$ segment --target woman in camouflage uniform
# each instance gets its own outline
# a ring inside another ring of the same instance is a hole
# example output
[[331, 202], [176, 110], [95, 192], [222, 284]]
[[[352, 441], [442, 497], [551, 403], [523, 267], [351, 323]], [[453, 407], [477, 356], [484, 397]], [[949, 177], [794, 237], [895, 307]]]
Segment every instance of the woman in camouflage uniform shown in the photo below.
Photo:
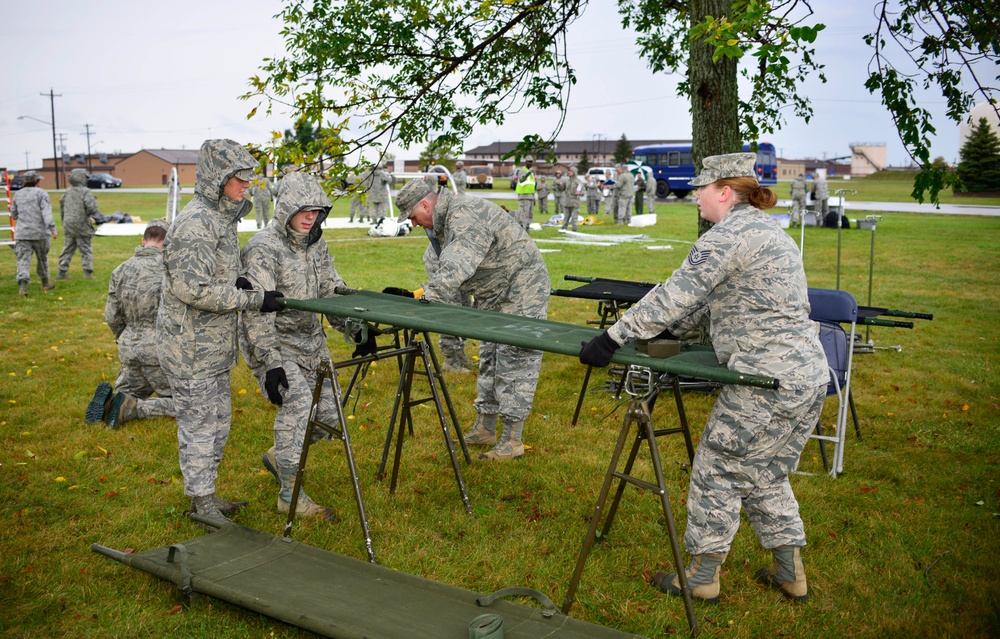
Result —
[[[775, 206], [776, 194], [759, 186], [753, 172], [755, 153], [740, 153], [705, 158], [702, 173], [689, 184], [696, 186], [700, 215], [715, 225], [695, 243], [682, 266], [629, 310], [611, 328], [584, 345], [580, 358], [586, 365], [606, 366], [617, 349], [629, 339], [654, 337], [665, 329], [678, 336], [707, 325], [718, 360], [732, 370], [779, 379], [780, 388], [773, 390], [740, 385], [726, 385], [720, 393], [705, 428], [692, 467], [688, 499], [688, 522], [684, 540], [693, 560], [685, 572], [694, 597], [716, 602], [720, 592], [719, 573], [739, 526], [741, 509], [745, 511], [763, 547], [773, 550], [775, 564], [758, 572], [758, 578], [797, 600], [805, 600], [808, 591], [799, 549], [806, 543], [803, 523], [788, 479], [819, 416], [828, 380], [827, 361], [818, 339], [816, 324], [810, 320], [807, 286], [801, 258], [794, 242], [763, 210]], [[681, 594], [677, 574], [656, 573], [653, 583], [667, 593]]]

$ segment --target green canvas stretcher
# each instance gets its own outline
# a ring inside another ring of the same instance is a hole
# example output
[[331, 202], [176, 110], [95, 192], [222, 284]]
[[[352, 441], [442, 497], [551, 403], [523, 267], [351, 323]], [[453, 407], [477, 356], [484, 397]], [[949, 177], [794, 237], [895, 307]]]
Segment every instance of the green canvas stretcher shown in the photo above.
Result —
[[[285, 305], [290, 308], [406, 328], [510, 345], [578, 357], [583, 343], [600, 334], [601, 329], [439, 303], [347, 288], [337, 288], [338, 297], [301, 300], [282, 298]], [[718, 363], [714, 352], [702, 350], [683, 352], [671, 358], [660, 359], [638, 352], [634, 345], [627, 345], [616, 353], [612, 361], [619, 364], [640, 366], [659, 372], [725, 383], [778, 388], [778, 379], [747, 374], [731, 370]]]
[[642, 637], [571, 618], [551, 608], [544, 610], [500, 599], [483, 608], [476, 604], [482, 595], [320, 549], [230, 523], [222, 525], [217, 532], [176, 544], [138, 553], [124, 553], [94, 543], [92, 550], [177, 585], [184, 594], [202, 593], [334, 639], [465, 639], [470, 637], [470, 624], [484, 613], [499, 616], [503, 621], [502, 635], [482, 631], [474, 636], [514, 639], [637, 639]]

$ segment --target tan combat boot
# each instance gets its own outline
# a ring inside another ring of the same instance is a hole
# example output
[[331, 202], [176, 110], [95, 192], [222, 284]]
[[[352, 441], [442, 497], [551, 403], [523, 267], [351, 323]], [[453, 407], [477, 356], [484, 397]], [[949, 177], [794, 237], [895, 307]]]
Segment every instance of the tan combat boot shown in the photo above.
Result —
[[[194, 497], [192, 501], [193, 506], [192, 511], [201, 516], [218, 522], [220, 527], [223, 524], [232, 522], [226, 516], [221, 513], [216, 504], [214, 494], [198, 497]], [[205, 524], [198, 523], [209, 532], [214, 532], [216, 527]]]
[[[322, 506], [313, 501], [305, 492], [304, 488], [300, 488], [295, 510], [296, 516], [309, 517], [320, 517], [328, 521], [335, 521], [339, 518], [331, 508]], [[279, 470], [280, 483], [281, 487], [277, 502], [278, 513], [286, 514], [289, 512], [292, 493], [296, 478], [296, 474], [287, 474]]]
[[807, 600], [807, 582], [801, 557], [800, 547], [794, 546], [780, 546], [773, 549], [774, 563], [770, 566], [759, 569], [757, 573], [757, 580], [766, 585], [781, 589], [786, 596], [797, 602], [803, 602]]
[[490, 414], [478, 413], [473, 429], [463, 437], [467, 445], [477, 445], [494, 446], [497, 441], [495, 431], [498, 416], [495, 414]]
[[104, 417], [105, 421], [110, 428], [116, 429], [125, 423], [138, 418], [137, 401], [134, 397], [121, 392], [117, 392], [112, 396], [109, 407]]
[[[720, 592], [720, 575], [721, 567], [727, 556], [727, 552], [722, 554], [709, 554], [695, 555], [685, 571], [688, 586], [691, 590], [692, 597], [712, 603], [718, 603]], [[683, 595], [678, 575], [674, 573], [657, 572], [652, 579], [652, 585], [669, 594], [678, 595]]]

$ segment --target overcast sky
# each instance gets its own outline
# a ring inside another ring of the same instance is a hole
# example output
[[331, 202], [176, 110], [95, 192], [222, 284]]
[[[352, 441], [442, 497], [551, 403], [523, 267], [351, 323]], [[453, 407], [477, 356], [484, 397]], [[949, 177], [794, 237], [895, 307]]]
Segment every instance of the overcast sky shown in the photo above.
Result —
[[[65, 137], [65, 152], [80, 153], [87, 151], [86, 126], [90, 123], [92, 152], [134, 152], [144, 148], [198, 148], [205, 138], [228, 137], [243, 142], [266, 142], [270, 131], [288, 129], [292, 122], [285, 114], [245, 119], [251, 105], [237, 98], [247, 90], [247, 78], [257, 73], [263, 59], [283, 53], [277, 0], [178, 0], [151, 8], [150, 3], [120, 0], [95, 3], [36, 0], [0, 25], [0, 54], [5, 62], [7, 82], [0, 98], [0, 166], [16, 169], [40, 166], [42, 157], [53, 157], [49, 90], [54, 89], [57, 132]], [[623, 133], [630, 139], [690, 139], [688, 102], [676, 97], [677, 76], [651, 74], [637, 54], [634, 33], [623, 31], [612, 0], [593, 0], [569, 33], [569, 55], [578, 76], [560, 139], [616, 141]], [[817, 43], [818, 59], [826, 64], [827, 84], [812, 80], [799, 90], [811, 98], [816, 115], [809, 124], [791, 118], [784, 129], [767, 137], [785, 158], [848, 156], [850, 142], [886, 143], [891, 166], [909, 162], [886, 112], [863, 86], [871, 53], [861, 38], [874, 25], [873, 0], [817, 0], [815, 21], [827, 24]], [[559, 120], [555, 112], [530, 111], [510, 116], [502, 127], [482, 127], [467, 141], [466, 148], [535, 133], [547, 136]], [[954, 162], [958, 155], [958, 125], [944, 118], [944, 99], [931, 94], [923, 105], [935, 114], [938, 131], [931, 154]], [[396, 150], [400, 157], [415, 158], [421, 149]]]

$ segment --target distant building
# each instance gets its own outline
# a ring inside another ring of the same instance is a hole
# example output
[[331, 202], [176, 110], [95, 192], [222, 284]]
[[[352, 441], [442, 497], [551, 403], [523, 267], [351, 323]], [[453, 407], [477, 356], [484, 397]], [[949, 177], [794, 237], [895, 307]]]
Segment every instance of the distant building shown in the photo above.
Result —
[[122, 180], [124, 186], [145, 186], [166, 185], [172, 168], [177, 169], [179, 183], [183, 185], [194, 185], [198, 153], [198, 149], [188, 149], [174, 150], [162, 149], [156, 150], [144, 149], [125, 158], [115, 165], [114, 175]]
[[795, 160], [783, 158], [777, 158], [777, 176], [778, 180], [791, 180], [800, 174], [805, 174], [806, 170], [806, 164], [804, 160]]
[[[65, 178], [73, 168], [85, 168], [91, 173], [109, 173], [114, 175], [114, 166], [129, 155], [117, 153], [95, 153], [90, 155], [80, 154], [59, 158], [58, 167], [60, 175], [60, 186], [64, 188], [68, 183]], [[42, 188], [55, 188], [56, 159], [52, 158], [44, 158], [42, 167], [35, 169], [43, 176]]]
[[982, 118], [986, 118], [987, 122], [991, 125], [994, 133], [1000, 136], [1000, 118], [998, 118], [994, 105], [986, 102], [977, 105], [973, 108], [963, 124], [959, 128], [959, 150], [964, 146], [973, 127]]
[[860, 177], [865, 176], [887, 169], [887, 152], [885, 143], [851, 143], [851, 164], [850, 175]]

